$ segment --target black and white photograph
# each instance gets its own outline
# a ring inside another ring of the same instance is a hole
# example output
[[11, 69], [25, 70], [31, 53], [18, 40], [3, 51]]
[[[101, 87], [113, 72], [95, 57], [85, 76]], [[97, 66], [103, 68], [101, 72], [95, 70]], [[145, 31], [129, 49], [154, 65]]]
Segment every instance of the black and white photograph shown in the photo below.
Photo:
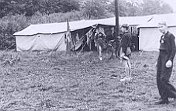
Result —
[[176, 0], [0, 0], [0, 111], [176, 111], [176, 37]]

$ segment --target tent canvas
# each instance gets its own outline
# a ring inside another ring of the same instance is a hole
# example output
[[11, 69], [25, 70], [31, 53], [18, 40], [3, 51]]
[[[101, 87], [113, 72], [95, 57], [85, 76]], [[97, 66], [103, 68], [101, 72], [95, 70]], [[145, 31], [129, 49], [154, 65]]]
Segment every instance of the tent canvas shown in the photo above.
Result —
[[[64, 51], [66, 50], [66, 46], [64, 40], [65, 33], [67, 32], [67, 23], [65, 22], [61, 22], [63, 23], [55, 23], [41, 24], [31, 25], [23, 30], [15, 33], [14, 35], [16, 38], [16, 50], [19, 51], [38, 50], [59, 50]], [[88, 20], [74, 21], [69, 23], [70, 25], [70, 29], [71, 33], [74, 31], [78, 30], [82, 30], [86, 28], [95, 26], [95, 25], [99, 24], [107, 26], [115, 26], [115, 17], [111, 17], [113, 18], [102, 19], [94, 20]], [[144, 23], [151, 18], [149, 17], [151, 16], [140, 16], [138, 17], [120, 17], [120, 24], [128, 24], [134, 26]]]
[[[66, 22], [62, 22], [64, 23], [59, 23], [43, 24], [31, 25], [23, 30], [15, 33], [16, 41], [16, 50], [18, 51], [22, 51], [39, 50], [53, 50], [62, 51], [66, 51], [65, 36], [66, 31], [67, 33], [67, 26]], [[80, 29], [89, 26], [88, 24], [84, 24], [84, 27], [81, 24], [85, 21], [79, 21], [79, 25], [77, 20], [76, 22], [71, 22], [72, 30]]]
[[151, 20], [149, 22], [139, 25], [139, 31], [140, 29], [139, 38], [139, 50], [148, 51], [158, 51], [159, 49], [159, 42], [161, 35], [161, 34], [158, 29], [157, 27], [159, 22], [165, 21], [167, 24], [169, 28], [168, 28], [170, 32], [174, 34], [176, 37], [176, 22], [175, 17], [176, 19], [176, 14], [162, 14], [160, 15], [153, 15]]
[[[159, 43], [161, 35], [161, 34], [158, 29], [159, 28], [154, 27], [156, 28], [140, 28], [139, 43], [139, 50], [148, 51], [158, 51], [159, 49], [159, 45], [160, 45]], [[169, 32], [173, 33], [172, 34], [176, 35], [176, 27], [169, 27]]]
[[40, 34], [25, 36], [16, 36], [16, 45], [17, 45], [16, 47], [17, 51], [23, 51], [38, 50], [52, 50], [65, 51], [66, 47], [65, 43], [64, 42], [64, 35], [63, 33], [59, 33], [57, 34]]

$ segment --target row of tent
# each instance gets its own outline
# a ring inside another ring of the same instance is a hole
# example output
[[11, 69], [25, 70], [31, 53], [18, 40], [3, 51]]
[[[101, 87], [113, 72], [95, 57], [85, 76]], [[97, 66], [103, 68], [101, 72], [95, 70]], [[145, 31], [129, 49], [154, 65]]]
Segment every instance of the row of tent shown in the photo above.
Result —
[[[28, 26], [28, 27], [18, 32], [14, 33], [14, 35], [16, 38], [16, 50], [19, 51], [23, 51], [44, 50], [51, 50], [64, 51], [66, 50], [65, 35], [66, 35], [68, 26], [67, 27], [67, 22], [64, 22], [60, 23], [38, 24]], [[160, 22], [165, 21], [169, 27], [169, 31], [175, 35], [176, 35], [176, 16], [175, 12], [170, 14], [152, 15], [144, 16], [122, 17], [119, 18], [119, 21], [120, 25], [125, 24], [127, 24], [132, 27], [138, 30], [138, 35], [137, 35], [139, 42], [138, 40], [139, 46], [139, 50], [148, 51], [157, 51], [159, 46], [159, 41], [161, 34], [158, 30], [156, 25]], [[94, 20], [85, 20], [75, 21], [69, 22], [69, 24], [71, 35], [72, 40], [74, 40], [77, 49], [81, 46], [82, 46], [84, 40], [82, 39], [86, 34], [88, 40], [91, 35], [91, 30], [102, 27], [103, 31], [108, 34], [110, 29], [111, 30], [114, 26], [115, 28], [115, 17], [111, 18]]]

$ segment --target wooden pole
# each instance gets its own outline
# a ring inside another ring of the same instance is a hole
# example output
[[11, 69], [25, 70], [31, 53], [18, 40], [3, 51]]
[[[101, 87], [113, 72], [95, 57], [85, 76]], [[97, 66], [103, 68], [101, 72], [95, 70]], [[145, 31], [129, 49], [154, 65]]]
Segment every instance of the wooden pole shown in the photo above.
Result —
[[115, 24], [116, 22], [115, 27], [115, 37], [117, 40], [117, 52], [116, 52], [119, 57], [120, 57], [121, 53], [121, 39], [120, 41], [121, 37], [120, 39], [119, 26], [119, 0], [115, 0]]
[[118, 3], [119, 5], [118, 0], [115, 0], [115, 16], [116, 20], [115, 24], [116, 22], [115, 31], [115, 36], [118, 37], [119, 35], [119, 7]]

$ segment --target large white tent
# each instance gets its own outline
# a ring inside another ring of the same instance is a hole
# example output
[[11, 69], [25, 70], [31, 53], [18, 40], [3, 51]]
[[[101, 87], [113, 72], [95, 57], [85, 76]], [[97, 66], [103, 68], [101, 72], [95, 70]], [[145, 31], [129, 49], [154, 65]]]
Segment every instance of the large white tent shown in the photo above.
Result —
[[[31, 25], [23, 30], [19, 32], [17, 32], [13, 35], [16, 37], [16, 50], [19, 51], [40, 50], [52, 50], [65, 51], [66, 49], [66, 45], [64, 41], [65, 37], [64, 39], [65, 34], [67, 31], [67, 23], [65, 22], [62, 23], [58, 23], [42, 24]], [[70, 25], [71, 31], [74, 30], [81, 29], [92, 25], [94, 24], [92, 21], [92, 24], [85, 22], [85, 20], [80, 21], [70, 22]], [[80, 25], [83, 24], [85, 25]]]
[[[14, 35], [16, 38], [16, 50], [19, 51], [39, 50], [53, 50], [64, 51], [66, 50], [66, 46], [64, 40], [64, 36], [67, 31], [67, 22], [64, 22], [60, 23], [55, 23], [43, 24], [39, 24], [31, 25], [23, 30], [15, 33]], [[71, 32], [72, 31], [77, 30], [92, 26], [98, 24], [106, 25], [115, 26], [115, 17], [111, 17], [113, 18], [102, 19], [94, 20], [85, 20], [69, 22]], [[151, 19], [151, 17], [149, 16], [140, 16], [136, 17], [120, 17], [119, 21], [121, 25], [122, 24], [128, 24], [134, 26], [136, 26], [144, 23]]]
[[158, 51], [159, 49], [159, 42], [161, 35], [161, 34], [158, 29], [157, 27], [159, 22], [164, 22], [162, 21], [166, 22], [169, 28], [169, 31], [172, 33], [176, 36], [176, 14], [172, 13], [174, 14], [168, 14], [154, 15], [150, 16], [152, 17], [150, 21], [145, 23], [138, 26], [140, 30], [139, 33], [139, 50], [148, 51]]

